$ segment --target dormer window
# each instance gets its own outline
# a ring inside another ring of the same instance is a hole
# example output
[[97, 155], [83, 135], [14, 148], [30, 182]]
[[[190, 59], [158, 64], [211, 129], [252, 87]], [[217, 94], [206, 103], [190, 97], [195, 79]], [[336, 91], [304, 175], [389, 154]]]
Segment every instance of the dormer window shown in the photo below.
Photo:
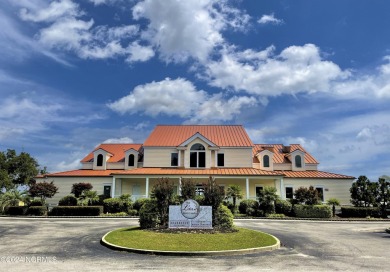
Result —
[[197, 168], [204, 168], [206, 165], [206, 156], [205, 147], [201, 144], [197, 143], [193, 145], [192, 145], [190, 149], [190, 167]]
[[263, 158], [263, 167], [270, 167], [270, 159], [268, 155], [264, 155]]
[[101, 154], [100, 153], [97, 157], [97, 164], [95, 165], [99, 166], [103, 166], [103, 155]]
[[128, 157], [128, 165], [129, 167], [133, 167], [135, 163], [135, 156], [132, 154], [131, 153]]
[[300, 155], [296, 155], [295, 158], [295, 164], [296, 168], [302, 168], [302, 159]]

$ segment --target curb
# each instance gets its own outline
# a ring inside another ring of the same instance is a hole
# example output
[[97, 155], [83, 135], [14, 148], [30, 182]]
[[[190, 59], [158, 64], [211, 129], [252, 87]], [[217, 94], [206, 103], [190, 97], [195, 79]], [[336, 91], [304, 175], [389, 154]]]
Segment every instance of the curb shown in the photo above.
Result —
[[236, 250], [214, 251], [169, 251], [151, 250], [147, 250], [135, 248], [131, 248], [119, 246], [108, 242], [105, 239], [107, 235], [116, 230], [112, 230], [104, 235], [101, 240], [101, 244], [113, 250], [119, 251], [123, 251], [140, 254], [156, 255], [169, 256], [183, 256], [187, 257], [192, 256], [225, 256], [240, 255], [256, 253], [275, 250], [280, 248], [280, 240], [274, 236], [266, 233], [276, 239], [276, 244], [274, 245], [263, 247], [243, 249]]

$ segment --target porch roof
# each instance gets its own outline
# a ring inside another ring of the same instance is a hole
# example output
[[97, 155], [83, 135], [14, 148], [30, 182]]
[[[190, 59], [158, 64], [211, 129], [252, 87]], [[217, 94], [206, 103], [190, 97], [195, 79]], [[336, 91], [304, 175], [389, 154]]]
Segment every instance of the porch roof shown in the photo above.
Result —
[[286, 178], [304, 178], [323, 179], [355, 179], [355, 177], [344, 175], [327, 172], [326, 172], [314, 170], [310, 171], [273, 171], [282, 175]]

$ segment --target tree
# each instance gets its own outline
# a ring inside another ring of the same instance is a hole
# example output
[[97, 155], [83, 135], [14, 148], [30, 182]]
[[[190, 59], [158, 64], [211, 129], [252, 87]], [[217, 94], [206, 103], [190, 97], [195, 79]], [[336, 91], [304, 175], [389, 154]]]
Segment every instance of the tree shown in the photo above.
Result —
[[0, 190], [8, 190], [15, 187], [17, 185], [26, 185], [30, 183], [33, 179], [39, 172], [39, 165], [36, 160], [27, 153], [26, 152], [22, 152], [18, 155], [15, 150], [9, 149], [5, 152], [0, 152]]
[[167, 178], [161, 177], [163, 178], [158, 178], [156, 182], [153, 187], [151, 194], [151, 198], [156, 200], [156, 203], [158, 203], [157, 208], [159, 214], [160, 222], [160, 226], [163, 227], [167, 227], [168, 225], [168, 213], [169, 205], [172, 203], [173, 199], [174, 191], [174, 187], [173, 182], [172, 182]]
[[231, 184], [233, 185], [229, 185], [226, 191], [226, 198], [230, 198], [231, 197], [233, 201], [234, 211], [233, 213], [236, 213], [237, 209], [236, 200], [238, 199], [242, 199], [243, 197], [241, 188], [239, 185]]
[[11, 189], [6, 192], [2, 194], [0, 194], [0, 202], [1, 212], [4, 212], [4, 209], [9, 206], [19, 206], [19, 201], [27, 202], [28, 200], [27, 192], [25, 191], [20, 191], [16, 189]]
[[382, 217], [386, 218], [387, 217], [387, 213], [386, 211], [387, 207], [390, 203], [390, 177], [384, 176], [383, 176], [379, 178], [377, 186], [377, 200], [376, 198], [377, 203], [381, 210], [381, 213]]
[[222, 203], [225, 196], [224, 188], [220, 186], [216, 183], [215, 178], [214, 178], [210, 176], [208, 180], [207, 184], [205, 184], [204, 197], [204, 205], [207, 205], [212, 206], [212, 214], [213, 226], [219, 227], [218, 209], [219, 207]]
[[89, 183], [76, 183], [72, 185], [71, 193], [73, 193], [77, 199], [78, 198], [86, 191], [89, 191], [94, 187]]
[[353, 183], [351, 189], [350, 187], [351, 198], [351, 202], [354, 206], [359, 207], [368, 207], [374, 204], [375, 202], [375, 198], [376, 184], [372, 183], [366, 176], [359, 176], [357, 180]]
[[181, 195], [184, 201], [185, 200], [190, 199], [194, 199], [196, 195], [196, 184], [191, 180], [193, 179], [183, 178], [181, 180]]
[[275, 213], [275, 202], [278, 198], [276, 191], [277, 193], [277, 191], [275, 187], [271, 187], [267, 186], [262, 190], [260, 191], [259, 198], [259, 209], [263, 211], [264, 215]]
[[51, 183], [46, 182], [42, 182], [33, 184], [28, 191], [30, 196], [35, 197], [40, 197], [43, 204], [44, 202], [45, 204], [46, 198], [50, 198], [54, 196], [58, 191], [58, 187], [55, 186], [53, 181], [49, 182]]
[[329, 200], [328, 198], [327, 205], [332, 206], [332, 212], [334, 218], [335, 216], [336, 207], [334, 206], [338, 206], [340, 205], [340, 201], [338, 199], [334, 198], [330, 198]]
[[313, 186], [309, 186], [309, 188], [304, 187], [300, 187], [294, 191], [294, 203], [298, 204], [315, 205], [319, 204], [319, 197], [318, 192]]

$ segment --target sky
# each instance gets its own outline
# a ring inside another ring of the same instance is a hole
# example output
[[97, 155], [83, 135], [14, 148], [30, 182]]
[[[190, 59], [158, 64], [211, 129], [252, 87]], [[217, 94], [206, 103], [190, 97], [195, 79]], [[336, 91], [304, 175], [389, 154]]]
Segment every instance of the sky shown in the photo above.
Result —
[[243, 124], [254, 143], [275, 144], [302, 144], [320, 163], [319, 170], [355, 176], [365, 175], [375, 181], [379, 176], [390, 174], [390, 15], [390, 1], [340, 0], [315, 1], [311, 0], [166, 0], [162, 1], [144, 0], [58, 0], [54, 1], [34, 0], [1, 0], [0, 6], [0, 151], [12, 149], [29, 153], [51, 172], [79, 169], [79, 161], [100, 143], [143, 142], [157, 124]]

